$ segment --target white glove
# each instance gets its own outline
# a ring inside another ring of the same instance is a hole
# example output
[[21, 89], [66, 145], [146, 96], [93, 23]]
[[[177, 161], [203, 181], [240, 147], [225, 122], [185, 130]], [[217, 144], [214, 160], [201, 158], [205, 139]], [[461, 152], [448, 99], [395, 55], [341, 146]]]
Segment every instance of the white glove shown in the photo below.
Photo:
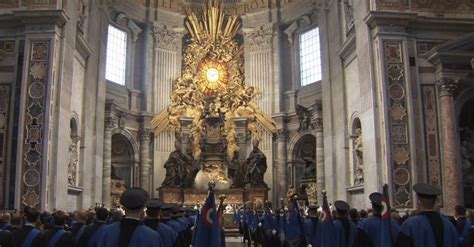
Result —
[[261, 227], [262, 225], [262, 223], [258, 223], [258, 227]]
[[310, 244], [305, 245], [308, 247], [312, 247], [312, 245]]
[[273, 236], [274, 234], [275, 236], [277, 232], [274, 228], [272, 231]]

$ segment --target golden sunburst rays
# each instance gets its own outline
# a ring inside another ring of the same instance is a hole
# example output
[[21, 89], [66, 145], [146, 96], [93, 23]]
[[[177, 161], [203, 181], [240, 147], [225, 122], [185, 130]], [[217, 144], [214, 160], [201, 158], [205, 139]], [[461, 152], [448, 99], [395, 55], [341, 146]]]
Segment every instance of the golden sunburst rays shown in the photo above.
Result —
[[225, 42], [232, 40], [235, 37], [241, 26], [238, 16], [229, 16], [226, 21], [221, 0], [208, 0], [206, 8], [203, 11], [203, 20], [200, 22], [194, 12], [189, 15], [185, 24], [187, 29], [190, 33], [192, 38], [197, 42], [201, 42], [206, 38], [210, 43]]
[[201, 92], [207, 95], [211, 95], [215, 93], [219, 89], [224, 89], [228, 82], [228, 73], [227, 66], [220, 62], [213, 60], [205, 59], [198, 65], [198, 86]]

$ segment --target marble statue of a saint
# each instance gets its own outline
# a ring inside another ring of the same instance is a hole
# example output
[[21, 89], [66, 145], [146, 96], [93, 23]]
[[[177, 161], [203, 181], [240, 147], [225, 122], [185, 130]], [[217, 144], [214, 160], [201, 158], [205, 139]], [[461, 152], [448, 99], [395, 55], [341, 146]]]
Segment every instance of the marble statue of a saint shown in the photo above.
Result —
[[77, 184], [76, 179], [77, 175], [78, 157], [77, 149], [77, 145], [75, 142], [71, 142], [69, 146], [69, 154], [68, 173], [68, 184], [71, 185], [76, 186]]
[[246, 178], [245, 180], [246, 184], [250, 184], [250, 186], [255, 187], [266, 187], [264, 180], [264, 175], [267, 169], [267, 163], [265, 154], [258, 148], [259, 142], [258, 140], [254, 140], [252, 144], [253, 144], [253, 149], [245, 163], [247, 168]]
[[354, 183], [355, 185], [362, 184], [364, 181], [363, 166], [363, 148], [362, 135], [362, 131], [360, 127], [355, 130], [356, 134], [353, 139], [354, 143], [354, 148], [356, 159], [356, 165]]
[[166, 175], [164, 180], [161, 187], [178, 188], [182, 187], [184, 181], [187, 176], [185, 167], [190, 167], [191, 159], [181, 151], [181, 146], [177, 142], [175, 145], [175, 150], [169, 156], [168, 160], [165, 162], [164, 167], [166, 170]]

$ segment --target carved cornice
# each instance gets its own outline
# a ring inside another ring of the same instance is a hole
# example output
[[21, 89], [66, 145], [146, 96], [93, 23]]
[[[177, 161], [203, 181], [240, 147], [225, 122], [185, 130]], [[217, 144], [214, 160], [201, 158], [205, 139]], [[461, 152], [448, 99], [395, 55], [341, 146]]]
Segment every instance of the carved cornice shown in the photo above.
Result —
[[249, 48], [250, 51], [264, 50], [268, 50], [272, 48], [274, 30], [271, 24], [267, 25], [263, 25], [259, 27], [256, 29], [251, 29], [244, 31], [245, 35], [245, 42]]
[[59, 27], [63, 27], [70, 19], [69, 15], [63, 10], [15, 10], [13, 12], [13, 16], [19, 19], [23, 23], [27, 25], [35, 25], [50, 24], [55, 25]]
[[458, 86], [459, 79], [442, 78], [439, 80], [438, 80], [436, 84], [438, 88], [440, 91], [440, 96], [451, 96], [455, 93]]
[[174, 51], [178, 49], [179, 45], [181, 42], [182, 33], [177, 31], [174, 29], [170, 28], [167, 26], [162, 24], [154, 23], [153, 26], [153, 30], [154, 44], [155, 48], [159, 48], [167, 50], [171, 50]]

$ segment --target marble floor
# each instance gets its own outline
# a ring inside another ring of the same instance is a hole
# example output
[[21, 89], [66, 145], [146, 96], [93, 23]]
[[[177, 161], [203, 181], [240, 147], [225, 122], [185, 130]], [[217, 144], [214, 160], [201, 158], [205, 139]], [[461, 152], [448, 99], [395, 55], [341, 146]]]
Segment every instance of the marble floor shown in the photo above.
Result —
[[246, 246], [242, 243], [242, 237], [226, 237], [226, 247], [242, 247]]

